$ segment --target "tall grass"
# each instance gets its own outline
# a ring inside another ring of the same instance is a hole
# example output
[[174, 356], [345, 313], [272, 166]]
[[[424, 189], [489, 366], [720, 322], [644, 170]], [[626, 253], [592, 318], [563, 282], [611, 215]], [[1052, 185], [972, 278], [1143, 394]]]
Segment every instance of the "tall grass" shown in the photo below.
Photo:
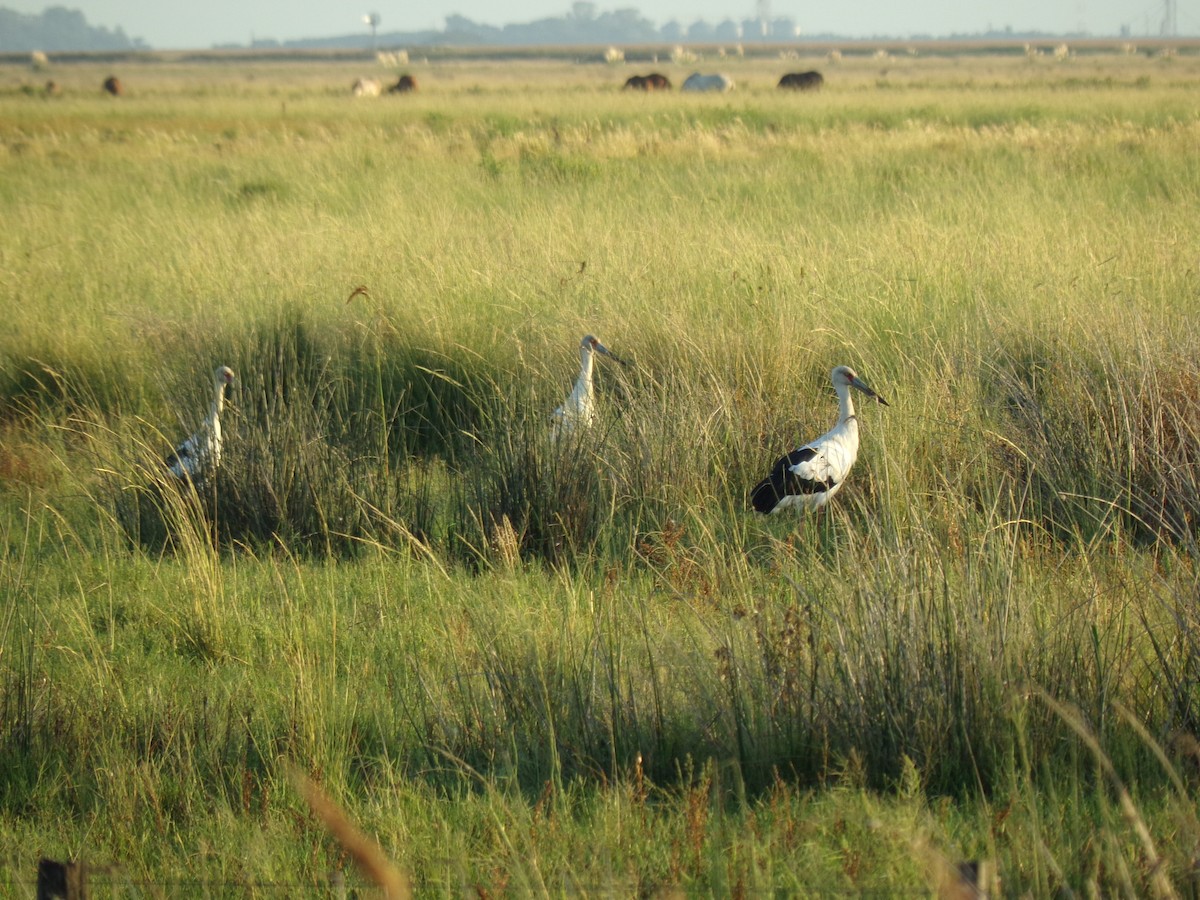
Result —
[[[543, 891], [909, 890], [941, 884], [961, 858], [995, 859], [1007, 890], [1150, 893], [1194, 886], [1195, 821], [1189, 809], [1196, 723], [1197, 331], [1191, 314], [1196, 123], [1181, 86], [1095, 83], [1073, 95], [1023, 81], [1001, 100], [954, 79], [889, 91], [839, 85], [805, 105], [754, 88], [732, 98], [632, 98], [594, 87], [432, 91], [409, 106], [351, 106], [334, 92], [193, 96], [175, 86], [113, 109], [108, 125], [90, 100], [30, 111], [28, 96], [0, 97], [0, 117], [26, 120], [5, 139], [2, 251], [14, 307], [0, 346], [0, 769], [0, 849], [22, 870], [30, 844], [116, 859], [153, 879], [286, 882], [324, 889], [347, 861], [291, 791], [285, 761], [316, 777], [423, 889]], [[779, 454], [832, 424], [829, 368], [853, 363], [893, 404], [860, 408], [863, 453], [836, 504], [816, 517], [751, 518], [745, 493]], [[170, 479], [161, 456], [200, 421], [214, 364], [234, 368], [222, 468], [193, 486]], [[597, 366], [597, 427], [555, 442], [548, 415], [571, 388], [582, 333], [594, 332], [633, 366]]]

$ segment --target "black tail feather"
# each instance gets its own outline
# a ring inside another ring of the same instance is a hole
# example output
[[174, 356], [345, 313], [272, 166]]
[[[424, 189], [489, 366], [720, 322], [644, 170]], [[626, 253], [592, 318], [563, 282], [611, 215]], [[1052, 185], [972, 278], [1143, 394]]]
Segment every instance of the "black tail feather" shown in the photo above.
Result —
[[750, 497], [751, 504], [757, 512], [765, 514], [770, 513], [782, 498], [781, 485], [777, 485], [772, 478], [766, 478], [756, 485], [751, 492]]

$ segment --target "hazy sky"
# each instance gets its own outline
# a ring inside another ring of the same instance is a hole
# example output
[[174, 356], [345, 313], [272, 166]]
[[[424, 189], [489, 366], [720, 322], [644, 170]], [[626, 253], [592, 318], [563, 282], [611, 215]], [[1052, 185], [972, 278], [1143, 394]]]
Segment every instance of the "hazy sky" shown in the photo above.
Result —
[[[490, 0], [423, 0], [417, 3], [385, 0], [131, 0], [0, 0], [0, 6], [33, 14], [54, 5], [81, 10], [91, 25], [123, 28], [129, 38], [140, 38], [156, 49], [206, 48], [219, 43], [247, 43], [251, 38], [284, 40], [368, 31], [361, 18], [370, 10], [381, 14], [380, 33], [444, 28], [445, 16], [457, 13], [479, 22], [496, 25], [567, 14], [572, 0], [513, 0], [503, 5]], [[1158, 33], [1166, 0], [917, 0], [912, 3], [883, 0], [814, 3], [800, 0], [769, 0], [772, 16], [791, 16], [807, 34], [827, 32], [856, 36], [973, 33], [990, 28], [1055, 32], [1085, 31], [1098, 36], [1116, 35], [1123, 24], [1129, 26], [1133, 34]], [[738, 20], [755, 16], [756, 0], [594, 0], [599, 12], [632, 7], [658, 25], [674, 18], [686, 25], [700, 17], [714, 23], [728, 17]], [[1177, 0], [1179, 33], [1194, 34], [1200, 29], [1191, 8], [1200, 0]]]

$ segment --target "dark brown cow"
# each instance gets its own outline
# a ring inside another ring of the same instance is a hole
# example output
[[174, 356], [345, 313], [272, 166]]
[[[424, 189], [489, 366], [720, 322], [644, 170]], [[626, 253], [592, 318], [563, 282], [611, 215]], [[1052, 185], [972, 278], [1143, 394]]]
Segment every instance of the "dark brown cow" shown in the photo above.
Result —
[[46, 95], [53, 97], [61, 96], [62, 92], [61, 86], [55, 80], [48, 80], [45, 85], [44, 90]]
[[395, 85], [388, 88], [388, 93], [403, 93], [417, 91], [417, 82], [411, 75], [405, 74], [400, 77]]
[[103, 90], [113, 96], [121, 96], [124, 92], [123, 86], [120, 81], [116, 76], [109, 76], [103, 83]]
[[824, 82], [823, 76], [817, 70], [804, 72], [785, 74], [778, 83], [779, 88], [798, 90], [816, 90], [821, 88]]
[[672, 87], [667, 77], [659, 73], [652, 73], [646, 76], [636, 75], [632, 76], [624, 83], [623, 90], [641, 90], [645, 91], [668, 90]]

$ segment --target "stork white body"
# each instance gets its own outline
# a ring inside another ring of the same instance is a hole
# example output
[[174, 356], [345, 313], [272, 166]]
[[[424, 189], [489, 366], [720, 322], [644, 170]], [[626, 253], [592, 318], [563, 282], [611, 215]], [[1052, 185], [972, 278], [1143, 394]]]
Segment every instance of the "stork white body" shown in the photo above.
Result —
[[571, 432], [578, 428], [589, 428], [595, 423], [596, 417], [593, 381], [593, 371], [595, 354], [600, 353], [608, 356], [622, 364], [627, 364], [613, 353], [591, 334], [583, 336], [580, 346], [580, 371], [570, 395], [553, 413], [553, 435], [557, 437]]
[[752, 506], [759, 512], [773, 514], [789, 508], [817, 509], [824, 505], [838, 492], [856, 460], [859, 446], [859, 428], [850, 391], [852, 386], [886, 406], [887, 402], [859, 378], [853, 370], [845, 366], [837, 366], [830, 375], [839, 400], [839, 416], [836, 425], [823, 435], [781, 458], [775, 464], [770, 475], [755, 486], [751, 493]]
[[222, 439], [220, 417], [223, 408], [225, 387], [234, 381], [234, 372], [227, 365], [215, 369], [213, 380], [214, 394], [209, 414], [198, 430], [176, 447], [174, 453], [165, 460], [170, 470], [177, 478], [197, 480], [206, 472], [216, 468], [220, 462]]

